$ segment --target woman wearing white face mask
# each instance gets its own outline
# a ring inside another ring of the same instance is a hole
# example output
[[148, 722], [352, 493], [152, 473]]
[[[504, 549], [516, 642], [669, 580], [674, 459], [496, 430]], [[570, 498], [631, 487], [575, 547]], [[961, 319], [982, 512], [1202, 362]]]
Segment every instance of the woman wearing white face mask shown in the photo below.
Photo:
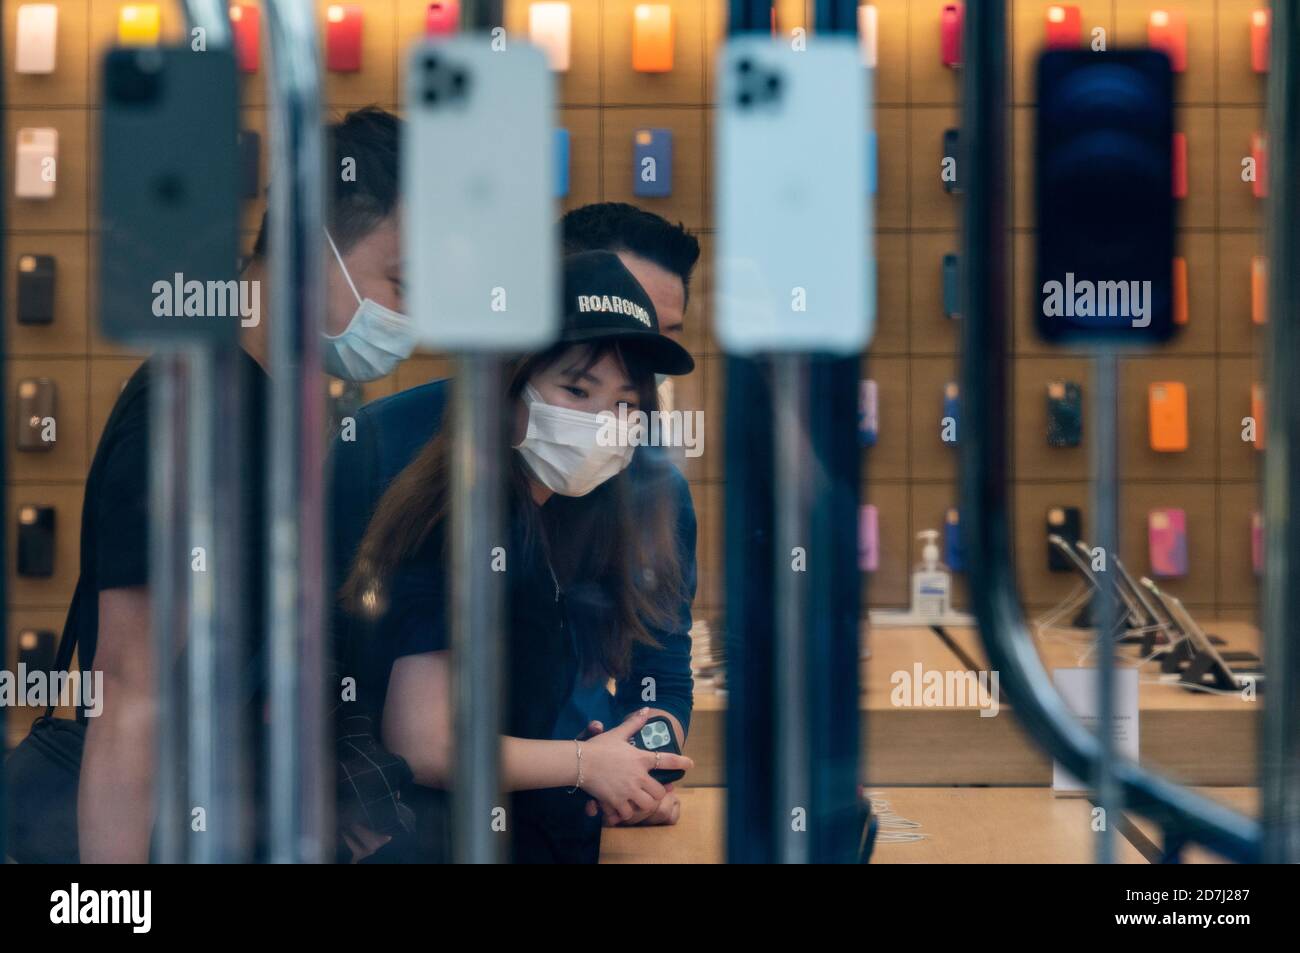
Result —
[[[653, 632], [679, 625], [693, 585], [693, 554], [678, 551], [678, 499], [664, 483], [627, 470], [635, 451], [610, 415], [657, 409], [654, 373], [687, 373], [694, 363], [682, 346], [659, 334], [654, 308], [645, 292], [614, 253], [588, 252], [566, 258], [561, 343], [544, 352], [522, 358], [509, 370], [503, 428], [509, 437], [509, 533], [506, 545], [508, 696], [502, 745], [504, 787], [513, 793], [508, 816], [513, 860], [520, 862], [596, 861], [602, 819], [645, 817], [668, 793], [649, 771], [690, 768], [690, 759], [671, 754], [652, 755], [627, 744], [649, 715], [637, 709], [615, 726], [633, 704], [611, 702], [610, 730], [576, 741], [563, 716], [577, 694], [628, 677], [638, 655], [659, 650]], [[369, 709], [383, 712], [379, 732], [386, 747], [407, 761], [416, 781], [402, 795], [417, 817], [415, 834], [380, 851], [374, 860], [443, 860], [448, 837], [445, 789], [451, 786], [446, 557], [450, 434], [441, 431], [394, 481], [376, 508], [341, 596], [352, 611], [375, 618], [372, 637], [356, 663], [357, 693]], [[681, 659], [689, 692], [689, 653]]]

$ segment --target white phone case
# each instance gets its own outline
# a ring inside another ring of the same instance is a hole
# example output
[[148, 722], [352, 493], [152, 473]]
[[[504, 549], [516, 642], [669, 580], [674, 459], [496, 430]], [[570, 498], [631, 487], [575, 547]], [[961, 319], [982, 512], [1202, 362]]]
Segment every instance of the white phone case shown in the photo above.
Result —
[[53, 4], [42, 3], [38, 4], [23, 4], [18, 7], [16, 24], [15, 71], [21, 74], [48, 74], [54, 71], [56, 63], [56, 47], [58, 8]]
[[20, 198], [49, 199], [55, 195], [57, 169], [58, 133], [55, 128], [22, 128], [18, 130], [15, 167], [15, 195]]
[[[554, 106], [553, 81], [543, 53], [534, 47], [512, 40], [507, 49], [494, 52], [487, 34], [470, 34], [418, 45], [410, 55], [405, 94], [408, 131], [403, 144], [403, 180], [408, 209], [403, 217], [409, 309], [420, 345], [436, 350], [525, 351], [542, 349], [554, 341], [558, 329], [557, 242], [553, 144]], [[461, 93], [456, 93], [456, 76], [461, 76]]]
[[786, 41], [743, 35], [728, 41], [719, 67], [716, 208], [718, 235], [717, 333], [725, 350], [739, 354], [773, 351], [822, 351], [849, 355], [865, 348], [874, 330], [875, 295], [871, 237], [874, 224], [868, 187], [867, 138], [871, 123], [870, 74], [853, 37], [815, 37], [803, 52], [795, 52]]

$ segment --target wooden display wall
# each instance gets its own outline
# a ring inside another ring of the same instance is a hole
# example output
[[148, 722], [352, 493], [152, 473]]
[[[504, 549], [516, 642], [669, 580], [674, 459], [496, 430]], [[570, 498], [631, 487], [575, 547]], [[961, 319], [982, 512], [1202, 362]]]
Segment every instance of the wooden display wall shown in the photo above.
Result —
[[[1123, 362], [1123, 553], [1130, 567], [1147, 572], [1146, 512], [1154, 507], [1183, 507], [1188, 517], [1189, 575], [1166, 582], [1194, 611], [1250, 617], [1258, 597], [1249, 541], [1261, 453], [1240, 439], [1240, 419], [1251, 412], [1250, 386], [1259, 379], [1257, 330], [1250, 317], [1250, 260], [1259, 250], [1260, 204], [1240, 177], [1240, 164], [1262, 124], [1265, 78], [1250, 70], [1249, 19], [1256, 4], [1242, 0], [1177, 3], [1188, 18], [1188, 66], [1177, 82], [1177, 127], [1187, 135], [1189, 193], [1180, 203], [1179, 247], [1189, 266], [1189, 323], [1176, 344]], [[60, 631], [77, 575], [81, 489], [96, 442], [119, 388], [141, 359], [104, 342], [95, 329], [94, 245], [100, 56], [113, 41], [121, 0], [59, 0], [57, 71], [47, 76], [18, 76], [12, 66], [17, 1], [4, 0], [7, 175], [19, 127], [53, 126], [60, 135], [57, 195], [46, 201], [17, 199], [6, 181], [7, 414], [15, 414], [18, 381], [46, 377], [58, 385], [58, 446], [42, 453], [8, 451], [10, 554], [15, 548], [15, 516], [22, 503], [53, 504], [57, 514], [56, 572], [48, 579], [18, 578], [10, 558], [10, 633], [29, 627]], [[961, 198], [944, 192], [940, 178], [943, 131], [958, 124], [959, 73], [941, 65], [939, 0], [879, 0], [877, 256], [879, 260], [878, 332], [863, 373], [879, 383], [880, 431], [877, 446], [863, 451], [869, 500], [879, 508], [880, 568], [867, 579], [871, 606], [905, 606], [917, 531], [940, 526], [954, 500], [956, 451], [939, 440], [943, 385], [955, 378], [958, 325], [942, 314], [940, 270], [943, 253], [957, 250]], [[631, 67], [632, 0], [574, 0], [572, 7], [572, 66], [559, 82], [559, 121], [571, 134], [571, 187], [564, 208], [602, 200], [635, 201], [699, 233], [704, 251], [687, 318], [687, 343], [698, 358], [697, 372], [677, 382], [677, 405], [705, 411], [705, 453], [687, 466], [700, 524], [698, 618], [717, 618], [722, 608], [721, 540], [725, 475], [722, 469], [722, 360], [711, 331], [713, 55], [725, 32], [725, 3], [675, 0], [675, 65], [667, 75], [638, 74]], [[1055, 449], [1046, 446], [1045, 382], [1064, 377], [1090, 387], [1087, 357], [1045, 348], [1031, 332], [1033, 62], [1042, 37], [1046, 3], [1015, 0], [1013, 6], [1013, 248], [1017, 540], [1023, 597], [1031, 607], [1047, 607], [1071, 589], [1071, 578], [1046, 571], [1044, 520], [1049, 505], [1080, 506], [1087, 533], [1087, 415], [1081, 448]], [[397, 110], [405, 49], [422, 35], [425, 5], [421, 0], [364, 0], [363, 70], [325, 76], [330, 115], [372, 103]], [[1146, 387], [1157, 380], [1183, 380], [1189, 391], [1190, 445], [1184, 454], [1156, 454], [1146, 447]], [[48, 327], [17, 324], [12, 275], [23, 253], [52, 254], [58, 259], [56, 318]], [[674, 137], [673, 195], [658, 200], [633, 197], [632, 133], [643, 126], [668, 128]], [[1145, 45], [1147, 16], [1156, 3], [1081, 2], [1085, 32], [1105, 28], [1109, 46]], [[447, 362], [423, 355], [366, 389], [371, 399], [447, 373]], [[263, 134], [262, 183], [266, 183], [266, 49], [260, 74], [243, 79], [244, 125]], [[777, 4], [783, 32], [809, 24], [811, 3]], [[507, 0], [507, 27], [515, 35], [527, 33], [527, 2]], [[177, 6], [163, 2], [163, 37], [177, 40], [185, 33]], [[243, 221], [250, 246], [263, 208], [250, 201]]]

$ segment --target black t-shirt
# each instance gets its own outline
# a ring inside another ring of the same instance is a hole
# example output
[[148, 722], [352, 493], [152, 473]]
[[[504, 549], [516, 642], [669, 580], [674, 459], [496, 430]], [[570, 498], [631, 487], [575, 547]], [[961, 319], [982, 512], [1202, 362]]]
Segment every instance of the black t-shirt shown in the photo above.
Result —
[[[119, 395], [101, 436], [86, 481], [80, 537], [80, 573], [64, 629], [64, 637], [77, 639], [80, 668], [91, 670], [97, 647], [99, 593], [109, 589], [149, 585], [149, 385], [153, 361], [147, 361], [134, 373]], [[241, 510], [245, 518], [242, 553], [236, 556], [244, 571], [243, 599], [247, 624], [243, 637], [250, 653], [250, 669], [244, 681], [254, 696], [260, 695], [261, 675], [256, 664], [261, 655], [262, 581], [264, 576], [262, 503], [266, 374], [242, 349], [238, 358], [243, 399], [241, 429], [244, 440]]]

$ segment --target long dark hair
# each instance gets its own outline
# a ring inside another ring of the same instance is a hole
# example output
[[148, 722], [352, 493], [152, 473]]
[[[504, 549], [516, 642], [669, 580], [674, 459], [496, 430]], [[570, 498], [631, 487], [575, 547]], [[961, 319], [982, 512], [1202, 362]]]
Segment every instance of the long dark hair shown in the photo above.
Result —
[[[553, 498], [565, 524], [548, 533], [539, 508], [532, 502], [527, 466], [510, 447], [508, 423], [527, 381], [577, 347], [576, 371], [585, 372], [607, 355], [614, 358], [637, 390], [640, 409], [647, 413], [659, 409], [654, 377], [635, 348], [621, 346], [615, 339], [579, 344], [562, 343], [512, 362], [505, 371], [503, 391], [508, 412], [502, 416], [502, 446], [506, 447], [512, 516], [523, 521], [524, 540], [544, 546], [548, 554], [584, 581], [584, 601], [601, 607], [597, 624], [579, 627], [586, 672], [620, 678], [628, 673], [633, 643], [658, 646], [648, 628], [672, 626], [685, 591], [676, 531], [679, 501], [663, 471], [635, 479], [627, 469], [582, 498]], [[346, 610], [374, 618], [387, 610], [386, 590], [399, 565], [418, 554], [435, 531], [441, 531], [450, 511], [451, 406], [446, 407], [441, 428], [391, 484], [376, 506], [340, 595]], [[653, 467], [671, 468], [668, 461], [656, 458]], [[446, 532], [441, 532], [445, 555]]]

